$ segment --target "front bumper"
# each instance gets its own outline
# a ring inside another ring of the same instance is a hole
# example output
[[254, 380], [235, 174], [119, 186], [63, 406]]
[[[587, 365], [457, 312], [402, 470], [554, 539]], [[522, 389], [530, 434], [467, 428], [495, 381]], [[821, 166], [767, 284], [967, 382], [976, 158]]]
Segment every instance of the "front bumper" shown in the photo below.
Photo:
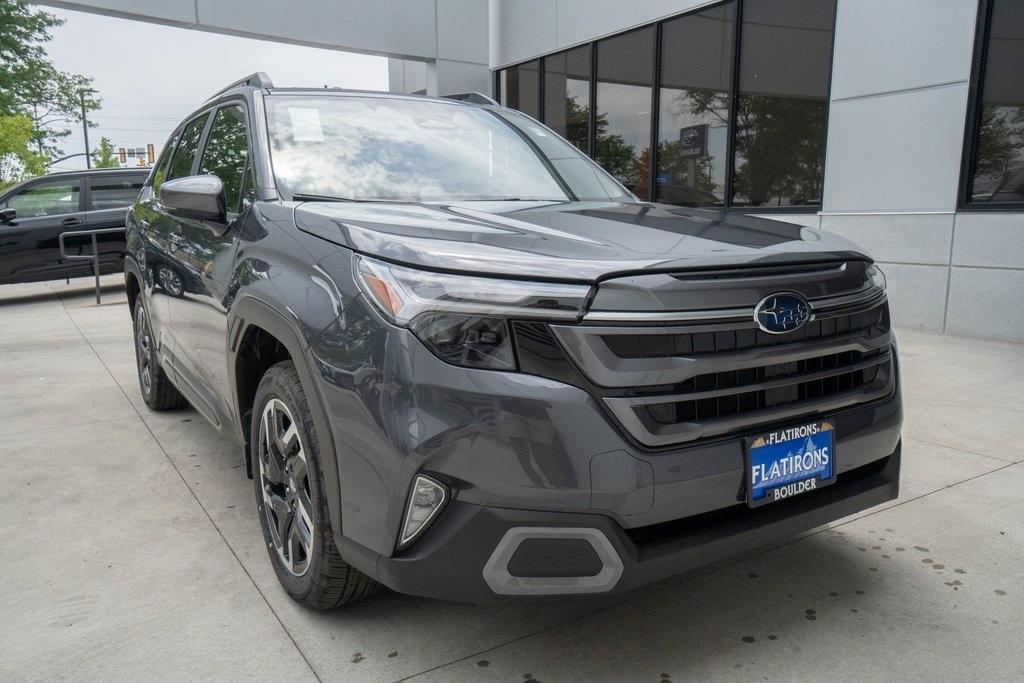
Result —
[[[492, 601], [506, 595], [539, 595], [622, 592], [761, 547], [893, 499], [899, 495], [900, 446], [886, 458], [841, 475], [835, 485], [754, 511], [741, 504], [706, 515], [629, 533], [607, 516], [505, 509], [453, 502], [417, 543], [407, 551], [393, 557], [379, 559], [375, 573], [382, 583], [400, 592], [435, 598], [475, 602]], [[487, 567], [500, 541], [512, 530], [521, 528], [582, 529], [599, 531], [607, 540], [621, 563], [621, 572], [614, 583], [594, 589], [592, 583], [567, 580], [545, 581], [532, 577], [511, 583], [506, 591], [496, 592], [492, 567]]]
[[[744, 438], [773, 427], [766, 424], [718, 438], [657, 450], [644, 449], [629, 439], [585, 389], [534, 374], [495, 372], [450, 366], [437, 358], [406, 330], [388, 325], [359, 297], [308, 351], [320, 394], [331, 421], [339, 475], [341, 528], [334, 528], [341, 555], [362, 571], [401, 592], [477, 602], [508, 594], [556, 594], [624, 590], [778, 540], [894, 498], [898, 494], [899, 449], [902, 409], [897, 377], [892, 395], [823, 415], [810, 414], [787, 419], [782, 427], [826, 416], [835, 426], [838, 482], [822, 490], [752, 511], [744, 506]], [[523, 527], [598, 530], [622, 565], [613, 581], [513, 581], [484, 572], [509, 531]], [[411, 482], [421, 471], [450, 486], [452, 499], [426, 532], [408, 550], [395, 551]]]

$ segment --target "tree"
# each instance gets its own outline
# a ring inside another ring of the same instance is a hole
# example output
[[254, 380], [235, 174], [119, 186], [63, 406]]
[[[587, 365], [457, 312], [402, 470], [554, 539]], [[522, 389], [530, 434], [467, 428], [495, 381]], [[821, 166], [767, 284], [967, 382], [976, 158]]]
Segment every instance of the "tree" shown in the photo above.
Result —
[[93, 166], [96, 168], [116, 168], [120, 167], [120, 162], [119, 157], [115, 155], [113, 146], [110, 140], [106, 137], [101, 137], [99, 145], [92, 153]]
[[85, 93], [84, 103], [86, 112], [100, 108], [100, 100], [92, 94], [90, 87], [92, 79], [81, 75], [58, 71], [46, 54], [44, 44], [50, 40], [49, 31], [64, 22], [48, 12], [35, 9], [24, 0], [0, 0], [0, 116], [28, 116], [32, 123], [30, 143], [37, 155], [52, 156], [61, 154], [60, 142], [71, 133], [66, 124], [81, 123], [82, 93]]
[[0, 191], [24, 178], [40, 174], [45, 172], [47, 160], [30, 150], [33, 131], [32, 121], [29, 117], [22, 115], [16, 116], [0, 116]]

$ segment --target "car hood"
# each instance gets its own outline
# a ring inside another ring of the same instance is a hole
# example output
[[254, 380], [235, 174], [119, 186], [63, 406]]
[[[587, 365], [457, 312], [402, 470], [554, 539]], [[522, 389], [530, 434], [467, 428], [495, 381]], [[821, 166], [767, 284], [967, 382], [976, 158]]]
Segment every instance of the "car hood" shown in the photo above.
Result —
[[451, 204], [365, 202], [307, 202], [294, 204], [297, 228], [365, 254], [408, 265], [437, 269], [540, 279], [593, 282], [614, 274], [642, 271], [672, 271], [699, 268], [816, 262], [868, 258], [860, 249], [842, 237], [793, 224], [736, 213], [640, 203], [539, 202], [510, 201]]

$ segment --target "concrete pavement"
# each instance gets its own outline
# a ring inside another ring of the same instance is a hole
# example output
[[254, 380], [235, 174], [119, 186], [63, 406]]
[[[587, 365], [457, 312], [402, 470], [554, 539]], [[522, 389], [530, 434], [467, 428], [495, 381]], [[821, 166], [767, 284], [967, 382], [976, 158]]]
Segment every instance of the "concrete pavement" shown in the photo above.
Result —
[[906, 406], [903, 493], [899, 500], [764, 551], [624, 596], [570, 601], [472, 606], [407, 597], [385, 591], [367, 603], [330, 613], [312, 613], [292, 603], [278, 586], [259, 533], [251, 482], [241, 473], [239, 452], [190, 409], [157, 414], [145, 408], [137, 387], [129, 316], [116, 278], [108, 278], [103, 305], [95, 306], [86, 281], [0, 287], [0, 592], [0, 679], [437, 680], [633, 681], [928, 678], [992, 680], [1024, 677], [1024, 357], [1024, 346], [901, 330]]

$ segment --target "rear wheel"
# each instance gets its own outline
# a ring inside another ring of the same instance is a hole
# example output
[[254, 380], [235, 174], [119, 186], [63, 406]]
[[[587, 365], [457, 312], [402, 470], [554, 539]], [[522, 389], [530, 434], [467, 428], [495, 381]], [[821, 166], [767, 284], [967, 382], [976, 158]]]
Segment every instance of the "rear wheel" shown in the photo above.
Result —
[[184, 407], [187, 403], [185, 399], [167, 377], [163, 370], [157, 357], [148, 315], [142, 295], [140, 293], [136, 298], [133, 316], [136, 358], [140, 389], [147, 406], [154, 410], [165, 410]]
[[309, 407], [294, 365], [291, 361], [284, 361], [270, 368], [263, 377], [256, 392], [251, 426], [255, 492], [261, 525], [271, 561], [283, 587], [293, 599], [312, 609], [331, 609], [369, 596], [376, 590], [377, 583], [345, 562], [341, 557], [334, 542], [324, 491], [318, 442]]

